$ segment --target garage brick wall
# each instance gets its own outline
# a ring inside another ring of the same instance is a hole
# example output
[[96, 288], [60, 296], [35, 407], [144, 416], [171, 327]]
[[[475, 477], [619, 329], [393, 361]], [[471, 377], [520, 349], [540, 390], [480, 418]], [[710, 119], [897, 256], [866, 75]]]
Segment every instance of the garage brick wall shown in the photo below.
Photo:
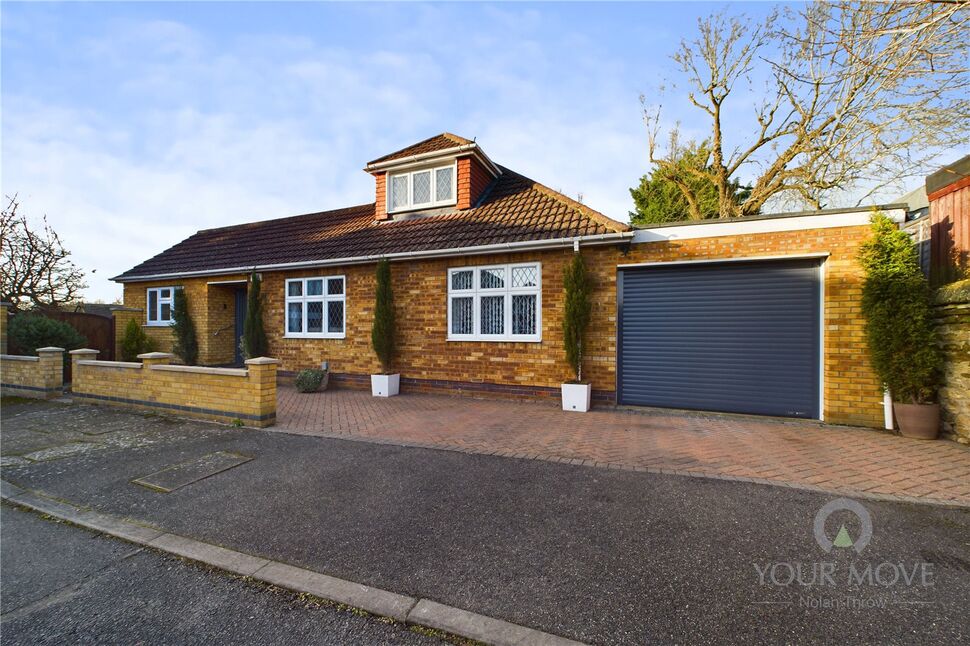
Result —
[[588, 250], [590, 267], [596, 272], [601, 307], [594, 308], [594, 328], [597, 332], [590, 341], [592, 357], [590, 372], [594, 385], [615, 383], [616, 323], [616, 264], [747, 257], [793, 255], [826, 252], [830, 254], [824, 265], [823, 301], [824, 305], [824, 416], [827, 422], [869, 426], [882, 426], [882, 390], [868, 360], [860, 304], [863, 273], [856, 260], [859, 244], [870, 234], [868, 225], [814, 230], [717, 237], [632, 245], [627, 255], [618, 254], [612, 249]]
[[[571, 247], [554, 251], [393, 262], [392, 271], [400, 334], [400, 351], [397, 365], [404, 378], [476, 384], [488, 383], [514, 387], [536, 387], [553, 397], [569, 374], [562, 347], [562, 272], [572, 253]], [[613, 245], [583, 248], [595, 279], [594, 312], [584, 373], [600, 396], [611, 397], [615, 391], [616, 365], [616, 265], [643, 262], [786, 255], [826, 252], [830, 254], [825, 266], [824, 416], [828, 422], [876, 426], [882, 423], [882, 391], [868, 364], [859, 302], [862, 276], [855, 259], [859, 243], [869, 234], [866, 226], [720, 237], [629, 245], [625, 252]], [[280, 370], [294, 371], [328, 361], [333, 372], [360, 375], [362, 379], [379, 368], [370, 346], [374, 288], [374, 264], [301, 271], [263, 273], [263, 291], [266, 298], [265, 325], [270, 338], [270, 355], [281, 360]], [[447, 268], [538, 260], [542, 262], [542, 343], [447, 341]], [[346, 275], [346, 339], [283, 339], [284, 280], [295, 276]], [[213, 341], [214, 329], [231, 321], [232, 304], [206, 306], [204, 299], [218, 294], [203, 278], [181, 281], [188, 291], [199, 332], [200, 348], [209, 363], [223, 362], [227, 350]], [[144, 308], [145, 288], [163, 283], [130, 283], [125, 286], [125, 305]], [[155, 336], [168, 330], [148, 328]]]

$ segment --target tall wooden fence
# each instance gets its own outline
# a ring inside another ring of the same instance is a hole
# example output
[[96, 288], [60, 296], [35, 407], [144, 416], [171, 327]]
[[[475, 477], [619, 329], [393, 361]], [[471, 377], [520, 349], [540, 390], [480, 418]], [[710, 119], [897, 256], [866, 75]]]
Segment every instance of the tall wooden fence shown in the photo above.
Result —
[[79, 312], [47, 311], [43, 313], [50, 318], [62, 321], [67, 323], [87, 339], [85, 347], [99, 351], [99, 356], [107, 360], [114, 360], [114, 323], [113, 319], [98, 315]]
[[[100, 355], [107, 360], [115, 360], [115, 344], [114, 319], [88, 313], [53, 310], [46, 310], [40, 313], [46, 317], [67, 323], [86, 339], [85, 347], [100, 351]], [[71, 362], [65, 362], [65, 368], [64, 381], [71, 381]], [[11, 349], [26, 354], [33, 353], [33, 348], [13, 348]], [[18, 316], [10, 312], [10, 316]]]

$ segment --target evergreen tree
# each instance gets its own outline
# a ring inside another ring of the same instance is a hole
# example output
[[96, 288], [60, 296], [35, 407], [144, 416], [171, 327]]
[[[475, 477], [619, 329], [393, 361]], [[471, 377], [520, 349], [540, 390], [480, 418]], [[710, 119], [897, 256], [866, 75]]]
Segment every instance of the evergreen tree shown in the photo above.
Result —
[[194, 323], [189, 312], [187, 297], [183, 288], [174, 289], [173, 323], [172, 328], [175, 339], [173, 351], [187, 365], [196, 365], [198, 358], [198, 345]]
[[121, 360], [128, 362], [136, 362], [138, 355], [153, 351], [155, 347], [153, 340], [147, 336], [139, 323], [134, 319], [130, 319], [126, 325], [122, 338], [120, 346]]
[[391, 272], [389, 260], [383, 259], [377, 263], [374, 320], [372, 330], [372, 346], [381, 364], [383, 373], [390, 374], [396, 348], [395, 315], [391, 282]]
[[872, 221], [873, 235], [861, 246], [859, 258], [865, 273], [862, 292], [862, 311], [866, 319], [865, 328], [873, 369], [896, 401], [904, 403], [927, 403], [934, 399], [941, 375], [942, 357], [933, 320], [930, 287], [918, 264], [917, 251], [909, 235], [898, 228], [886, 215], [876, 214]]
[[[674, 139], [670, 145], [675, 163], [655, 166], [651, 173], [642, 177], [638, 186], [630, 189], [636, 210], [630, 213], [631, 222], [636, 225], [659, 224], [669, 222], [717, 218], [719, 213], [719, 200], [717, 187], [705, 173], [709, 163], [710, 151], [708, 142], [692, 142], [685, 146], [680, 145]], [[740, 204], [750, 195], [751, 188], [743, 186], [736, 180], [731, 183], [735, 201]]]
[[582, 380], [583, 343], [585, 334], [590, 322], [592, 308], [591, 297], [592, 288], [591, 281], [581, 254], [576, 253], [564, 274], [564, 289], [565, 293], [563, 322], [564, 342], [567, 360], [578, 383]]
[[261, 293], [261, 279], [259, 274], [253, 273], [250, 278], [249, 284], [247, 309], [242, 340], [242, 352], [246, 359], [264, 356], [268, 353], [268, 343], [263, 322], [263, 299]]

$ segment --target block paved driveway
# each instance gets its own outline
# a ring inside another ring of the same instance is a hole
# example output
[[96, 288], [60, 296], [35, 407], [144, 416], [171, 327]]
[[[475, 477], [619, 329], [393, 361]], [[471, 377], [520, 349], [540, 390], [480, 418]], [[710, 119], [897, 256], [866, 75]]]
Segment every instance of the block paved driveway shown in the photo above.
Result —
[[390, 399], [374, 398], [367, 391], [337, 390], [303, 395], [290, 386], [281, 386], [278, 395], [277, 425], [268, 430], [307, 435], [350, 438], [383, 443], [652, 472], [740, 480], [875, 498], [946, 503], [970, 507], [970, 449], [953, 442], [911, 440], [886, 432], [792, 420], [603, 408], [584, 414], [562, 412], [555, 403], [496, 401], [434, 395], [405, 394]]

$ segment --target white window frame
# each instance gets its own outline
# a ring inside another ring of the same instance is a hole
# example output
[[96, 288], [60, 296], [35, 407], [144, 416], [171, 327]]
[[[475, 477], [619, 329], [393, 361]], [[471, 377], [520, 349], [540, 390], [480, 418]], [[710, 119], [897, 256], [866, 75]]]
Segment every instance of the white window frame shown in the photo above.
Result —
[[[457, 203], [457, 162], [452, 162], [448, 164], [422, 167], [394, 173], [389, 173], [386, 179], [385, 189], [386, 195], [386, 213], [398, 213], [413, 210], [453, 205]], [[423, 203], [413, 203], [413, 175], [430, 171], [431, 182], [430, 191], [431, 201]], [[437, 201], [437, 171], [444, 168], [452, 168], [451, 198], [447, 200]], [[394, 209], [392, 200], [393, 194], [393, 178], [407, 176], [408, 197], [406, 206]]]
[[[284, 305], [283, 316], [284, 338], [301, 338], [342, 339], [346, 338], [347, 308], [346, 300], [347, 282], [345, 275], [330, 275], [328, 276], [314, 276], [288, 279], [284, 280]], [[309, 302], [322, 302], [322, 332], [307, 332], [307, 315]], [[328, 316], [329, 302], [343, 302], [343, 315], [341, 332], [328, 332]], [[289, 332], [289, 307], [290, 303], [302, 303], [302, 315], [301, 332]], [[323, 294], [315, 295], [307, 295], [307, 281], [321, 280], [324, 287]], [[343, 285], [342, 293], [338, 295], [329, 294], [329, 280], [340, 279]], [[301, 283], [301, 296], [290, 296], [290, 287], [291, 283]]]
[[[447, 275], [448, 284], [447, 295], [447, 341], [542, 342], [542, 266], [541, 261], [498, 265], [467, 266], [449, 268]], [[512, 299], [513, 295], [536, 295], [536, 334], [512, 334]], [[481, 297], [504, 295], [504, 335], [481, 334]], [[465, 335], [452, 333], [452, 302], [455, 297], [473, 297], [473, 333]], [[530, 267], [537, 269], [536, 286], [512, 288], [512, 269]], [[481, 271], [491, 269], [504, 269], [505, 280], [503, 288], [484, 289], [480, 287]], [[454, 273], [468, 271], [473, 271], [472, 288], [465, 290], [456, 290], [452, 289]]]
[[[176, 289], [181, 289], [181, 286], [160, 286], [146, 289], [146, 326], [157, 327], [167, 327], [174, 324], [174, 294]], [[150, 308], [151, 296], [152, 292], [156, 293], [155, 320], [151, 320], [151, 312]], [[170, 319], [162, 319], [162, 306], [165, 304], [169, 305]], [[162, 290], [169, 290], [169, 297], [163, 298], [161, 294]]]

